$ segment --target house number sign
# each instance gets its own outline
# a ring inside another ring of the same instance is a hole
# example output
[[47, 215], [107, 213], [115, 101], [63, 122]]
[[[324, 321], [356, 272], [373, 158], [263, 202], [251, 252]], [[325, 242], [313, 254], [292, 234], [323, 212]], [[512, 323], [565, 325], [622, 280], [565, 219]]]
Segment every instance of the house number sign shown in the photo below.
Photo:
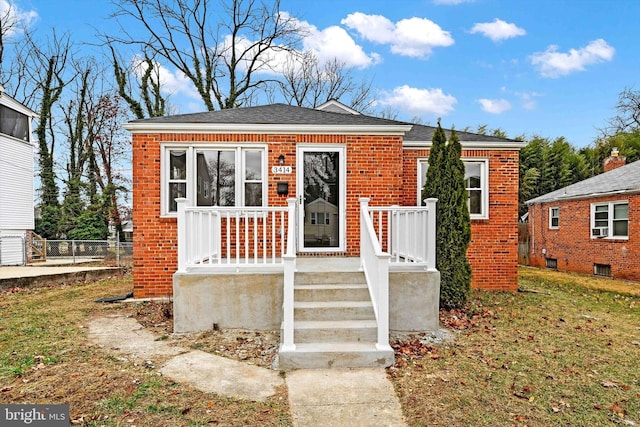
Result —
[[278, 166], [273, 166], [272, 169], [272, 173], [275, 174], [291, 174], [292, 172], [292, 167], [290, 166], [285, 166], [282, 165]]

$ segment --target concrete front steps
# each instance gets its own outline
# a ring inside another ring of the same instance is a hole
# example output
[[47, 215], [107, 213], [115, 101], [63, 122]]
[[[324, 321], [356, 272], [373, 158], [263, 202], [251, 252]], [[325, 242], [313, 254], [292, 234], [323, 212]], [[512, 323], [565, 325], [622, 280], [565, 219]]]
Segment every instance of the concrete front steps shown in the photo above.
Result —
[[281, 370], [302, 369], [381, 367], [390, 366], [394, 361], [394, 354], [392, 348], [378, 349], [376, 345], [377, 329], [373, 307], [363, 272], [296, 272], [294, 290], [294, 335], [295, 351], [279, 351], [279, 366]]

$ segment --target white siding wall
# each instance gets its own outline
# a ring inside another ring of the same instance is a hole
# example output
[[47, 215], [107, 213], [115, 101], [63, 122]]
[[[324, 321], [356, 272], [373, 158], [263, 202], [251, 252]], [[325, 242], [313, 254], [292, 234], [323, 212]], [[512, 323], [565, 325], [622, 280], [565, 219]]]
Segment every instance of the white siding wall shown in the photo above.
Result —
[[0, 134], [0, 230], [12, 229], [33, 230], [34, 225], [34, 152], [31, 144], [9, 137]]
[[19, 230], [0, 230], [0, 265], [22, 265], [26, 263], [25, 254], [26, 235], [25, 231]]

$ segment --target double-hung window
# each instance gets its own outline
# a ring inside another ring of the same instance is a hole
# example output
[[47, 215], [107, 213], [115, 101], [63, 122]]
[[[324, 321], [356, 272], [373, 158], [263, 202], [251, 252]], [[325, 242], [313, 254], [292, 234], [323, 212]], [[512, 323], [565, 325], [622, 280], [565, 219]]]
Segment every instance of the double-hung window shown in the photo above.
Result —
[[551, 229], [555, 229], [559, 228], [559, 219], [560, 211], [559, 207], [552, 207], [550, 208], [549, 209], [549, 228]]
[[163, 205], [162, 215], [173, 215], [177, 210], [176, 198], [184, 197], [197, 206], [262, 206], [266, 204], [266, 159], [265, 148], [260, 146], [203, 146], [173, 147], [165, 147], [163, 161], [162, 201]]
[[597, 203], [591, 204], [591, 238], [597, 238], [628, 239], [629, 234], [628, 205], [628, 201], [616, 201], [618, 202]]
[[[463, 159], [465, 170], [465, 185], [468, 195], [468, 200], [467, 202], [471, 219], [486, 219], [489, 217], [488, 208], [489, 195], [488, 184], [488, 160], [484, 159]], [[418, 164], [418, 171], [419, 177], [418, 182], [417, 197], [418, 205], [422, 205], [421, 194], [425, 183], [428, 166], [428, 159], [419, 159]]]

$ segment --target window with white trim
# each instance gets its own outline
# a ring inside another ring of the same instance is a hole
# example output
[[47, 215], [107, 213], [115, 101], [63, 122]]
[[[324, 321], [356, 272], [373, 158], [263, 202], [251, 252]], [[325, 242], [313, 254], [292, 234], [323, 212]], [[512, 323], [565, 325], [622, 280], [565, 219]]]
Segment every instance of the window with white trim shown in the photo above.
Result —
[[266, 204], [266, 162], [265, 147], [245, 146], [203, 146], [165, 147], [162, 164], [163, 170], [162, 193], [163, 204], [162, 215], [173, 215], [177, 210], [176, 198], [184, 197], [197, 206], [262, 206]]
[[549, 228], [551, 229], [555, 229], [559, 228], [559, 211], [560, 211], [559, 207], [550, 207], [549, 210]]
[[628, 239], [629, 235], [628, 206], [628, 201], [615, 201], [617, 202], [597, 203], [591, 204], [591, 238], [615, 238]]
[[[489, 217], [488, 206], [489, 195], [488, 184], [488, 159], [463, 159], [465, 170], [465, 186], [467, 190], [469, 198], [467, 203], [469, 208], [471, 219], [486, 219]], [[419, 177], [418, 181], [417, 198], [418, 205], [422, 205], [421, 194], [425, 183], [428, 166], [428, 159], [418, 159], [418, 171]]]
[[327, 212], [311, 212], [310, 223], [312, 225], [330, 225], [330, 214]]

